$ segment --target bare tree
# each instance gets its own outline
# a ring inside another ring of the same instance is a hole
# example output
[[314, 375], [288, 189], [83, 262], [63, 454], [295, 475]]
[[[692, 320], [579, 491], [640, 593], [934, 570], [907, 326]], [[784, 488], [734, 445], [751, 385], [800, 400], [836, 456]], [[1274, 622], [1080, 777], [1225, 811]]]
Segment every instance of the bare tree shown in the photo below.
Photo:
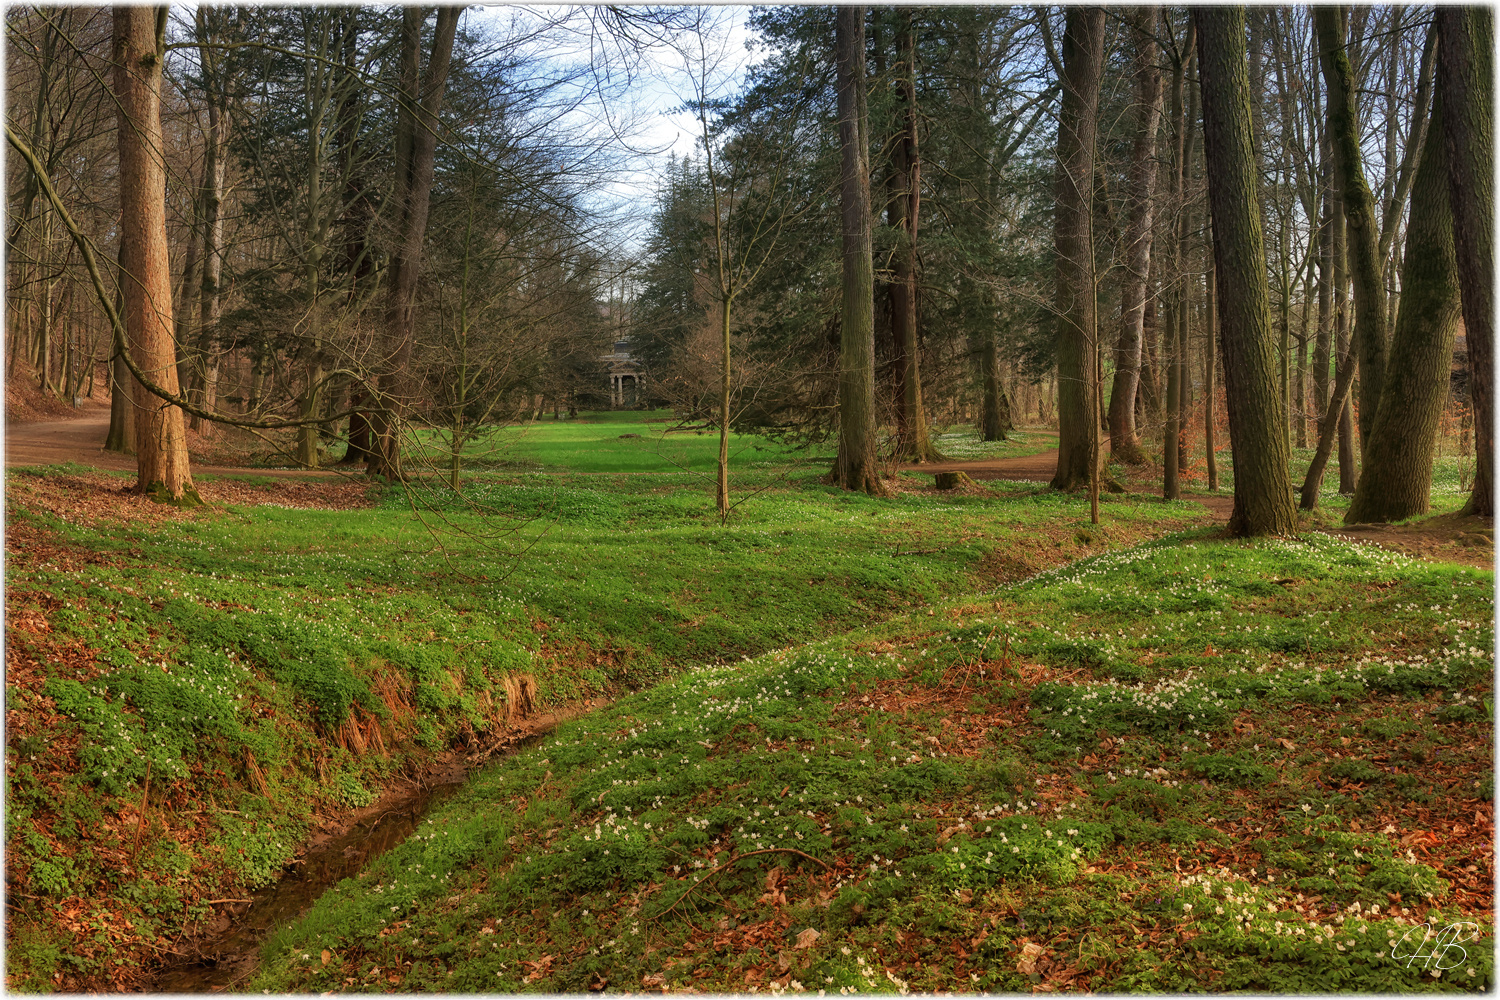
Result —
[[438, 119], [448, 75], [460, 7], [439, 6], [432, 47], [425, 69], [421, 65], [421, 30], [426, 10], [414, 7], [403, 8], [398, 123], [395, 141], [395, 183], [391, 198], [398, 211], [395, 226], [397, 245], [389, 269], [382, 349], [384, 370], [378, 379], [383, 406], [375, 412], [370, 474], [400, 480], [402, 420], [414, 401], [410, 368], [416, 287], [431, 198], [438, 133]]

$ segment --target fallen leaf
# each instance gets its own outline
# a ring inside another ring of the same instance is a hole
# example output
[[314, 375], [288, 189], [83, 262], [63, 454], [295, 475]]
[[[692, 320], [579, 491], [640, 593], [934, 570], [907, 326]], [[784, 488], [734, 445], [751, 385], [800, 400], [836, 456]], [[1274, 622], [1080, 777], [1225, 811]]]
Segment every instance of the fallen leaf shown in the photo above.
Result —
[[1296, 750], [1296, 744], [1290, 740], [1283, 738], [1279, 738], [1278, 741], [1282, 746], [1289, 750]]
[[322, 965], [327, 966], [330, 962], [332, 957], [331, 953], [328, 949], [324, 949], [321, 953]]
[[1028, 942], [1023, 946], [1021, 957], [1017, 964], [1017, 970], [1023, 974], [1028, 976], [1035, 973], [1037, 960], [1041, 957], [1045, 949], [1039, 944], [1032, 942]]
[[804, 949], [812, 947], [820, 937], [820, 932], [814, 928], [808, 927], [797, 934], [795, 945], [795, 949]]

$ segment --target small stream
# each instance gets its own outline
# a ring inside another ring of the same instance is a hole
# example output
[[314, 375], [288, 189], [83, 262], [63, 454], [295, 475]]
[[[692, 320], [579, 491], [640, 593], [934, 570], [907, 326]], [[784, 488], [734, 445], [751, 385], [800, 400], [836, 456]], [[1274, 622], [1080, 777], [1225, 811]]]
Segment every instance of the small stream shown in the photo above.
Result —
[[[272, 932], [302, 916], [332, 886], [363, 871], [367, 865], [411, 835], [427, 812], [466, 784], [465, 779], [422, 786], [350, 828], [347, 832], [309, 848], [275, 883], [256, 892], [222, 932], [183, 942], [190, 954], [169, 962], [157, 975], [148, 993], [194, 993], [231, 992], [243, 986], [259, 965], [262, 942]], [[518, 740], [495, 757], [508, 756], [542, 740], [551, 727]]]

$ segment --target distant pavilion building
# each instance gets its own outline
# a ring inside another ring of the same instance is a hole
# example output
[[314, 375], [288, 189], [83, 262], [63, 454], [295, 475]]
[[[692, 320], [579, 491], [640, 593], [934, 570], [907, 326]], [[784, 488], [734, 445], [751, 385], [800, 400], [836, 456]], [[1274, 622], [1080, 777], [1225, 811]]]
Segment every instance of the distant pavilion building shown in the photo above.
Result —
[[614, 341], [613, 352], [600, 358], [606, 366], [610, 381], [610, 392], [611, 408], [634, 408], [638, 403], [640, 389], [644, 383], [644, 374], [639, 363], [630, 356], [630, 343], [628, 339]]

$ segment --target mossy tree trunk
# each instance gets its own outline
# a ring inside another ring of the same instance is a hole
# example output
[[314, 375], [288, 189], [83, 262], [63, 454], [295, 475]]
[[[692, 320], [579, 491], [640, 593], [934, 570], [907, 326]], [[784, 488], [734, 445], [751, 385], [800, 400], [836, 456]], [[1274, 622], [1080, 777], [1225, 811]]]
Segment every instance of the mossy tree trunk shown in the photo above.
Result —
[[1362, 474], [1345, 523], [1388, 522], [1426, 513], [1429, 508], [1433, 461], [1440, 420], [1448, 392], [1453, 343], [1461, 307], [1442, 133], [1438, 126], [1443, 114], [1441, 97], [1434, 103], [1433, 118], [1414, 182], [1401, 281], [1401, 297], [1379, 409], [1371, 425], [1371, 436], [1365, 447]]
[[1475, 433], [1476, 472], [1473, 490], [1465, 511], [1470, 514], [1493, 516], [1493, 210], [1493, 75], [1494, 12], [1490, 7], [1446, 6], [1438, 7], [1439, 45], [1437, 84], [1445, 110], [1444, 126], [1455, 244], [1466, 335], [1471, 406]]
[[1362, 163], [1354, 70], [1346, 48], [1346, 30], [1342, 6], [1325, 5], [1312, 7], [1327, 98], [1328, 130], [1335, 169], [1338, 173], [1347, 231], [1348, 266], [1352, 276], [1355, 314], [1354, 340], [1360, 371], [1358, 418], [1362, 451], [1367, 445], [1383, 382], [1387, 350], [1386, 301], [1379, 241], [1380, 231], [1373, 194], [1365, 178]]
[[1212, 215], [1213, 241], [1231, 443], [1235, 460], [1234, 505], [1228, 529], [1235, 536], [1290, 535], [1296, 531], [1296, 514], [1292, 499], [1285, 417], [1278, 391], [1265, 258], [1257, 198], [1259, 183], [1253, 150], [1244, 9], [1239, 7], [1196, 7], [1195, 12], [1209, 201]]

